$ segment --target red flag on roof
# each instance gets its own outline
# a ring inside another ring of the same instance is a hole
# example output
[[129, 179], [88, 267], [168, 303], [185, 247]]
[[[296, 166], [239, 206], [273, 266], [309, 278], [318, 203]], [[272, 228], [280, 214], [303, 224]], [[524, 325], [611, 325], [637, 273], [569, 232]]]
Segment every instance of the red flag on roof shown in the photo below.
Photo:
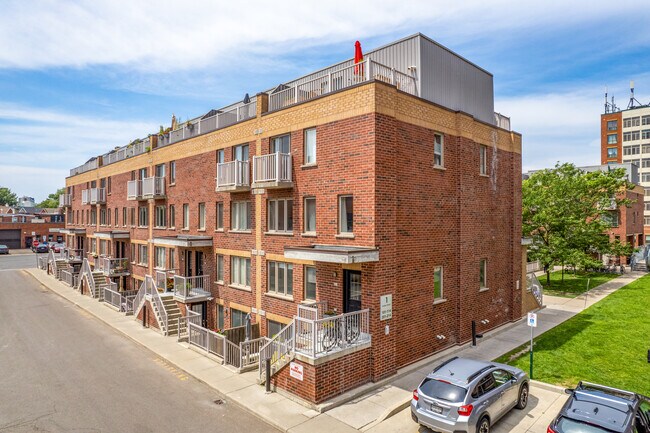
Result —
[[[360, 42], [356, 40], [355, 44], [355, 48], [354, 61], [355, 65], [363, 61], [363, 55]], [[355, 70], [354, 71], [355, 75], [362, 74], [363, 74], [363, 65], [357, 65], [359, 66], [355, 66]]]

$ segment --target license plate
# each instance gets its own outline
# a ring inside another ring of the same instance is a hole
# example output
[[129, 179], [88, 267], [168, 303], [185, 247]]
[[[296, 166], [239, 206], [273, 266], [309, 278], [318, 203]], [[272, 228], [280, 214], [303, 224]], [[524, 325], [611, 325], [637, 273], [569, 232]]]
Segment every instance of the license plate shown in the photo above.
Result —
[[434, 404], [432, 404], [431, 407], [431, 411], [438, 414], [442, 414], [442, 412], [443, 408]]

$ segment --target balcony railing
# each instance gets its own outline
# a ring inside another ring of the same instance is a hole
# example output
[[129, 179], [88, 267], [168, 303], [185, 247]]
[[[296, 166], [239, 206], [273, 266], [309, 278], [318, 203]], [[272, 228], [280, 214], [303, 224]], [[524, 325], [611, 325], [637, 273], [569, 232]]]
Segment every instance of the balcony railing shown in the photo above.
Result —
[[239, 161], [237, 160], [229, 162], [217, 164], [217, 178], [216, 191], [235, 191], [248, 190], [250, 187], [250, 178], [249, 161]]
[[89, 161], [82, 165], [77, 167], [70, 170], [70, 176], [72, 176], [92, 170], [97, 168], [98, 166], [98, 158], [92, 159], [94, 160]]
[[313, 320], [295, 317], [295, 351], [314, 358], [361, 344], [370, 342], [369, 319], [369, 309]]
[[86, 190], [82, 190], [82, 199], [81, 201], [82, 205], [85, 205], [89, 203], [90, 197], [89, 191], [87, 188]]
[[122, 276], [130, 274], [129, 267], [129, 263], [128, 259], [124, 258], [115, 258], [101, 257], [99, 259], [98, 268], [103, 272], [105, 276]]
[[70, 207], [72, 204], [72, 198], [71, 194], [60, 194], [59, 197], [59, 207]]
[[540, 261], [539, 260], [532, 262], [528, 262], [526, 265], [526, 271], [527, 273], [541, 271], [543, 268]]
[[136, 200], [142, 198], [142, 181], [138, 180], [127, 181], [127, 200]]
[[362, 62], [335, 70], [324, 71], [321, 75], [307, 81], [300, 80], [293, 85], [285, 85], [283, 89], [269, 95], [269, 111], [274, 111], [298, 103], [307, 101], [326, 94], [372, 80], [382, 81], [393, 85], [405, 92], [417, 96], [417, 90], [414, 77], [372, 60], [368, 59]]
[[165, 177], [149, 177], [142, 180], [142, 197], [147, 198], [164, 197], [165, 193]]
[[284, 187], [292, 187], [292, 159], [291, 154], [278, 153], [276, 153], [253, 157], [253, 187], [273, 188]]
[[82, 261], [84, 257], [84, 250], [82, 249], [78, 249], [66, 248], [64, 251], [64, 256], [66, 260], [66, 261], [70, 262], [71, 261]]
[[106, 201], [106, 192], [105, 188], [91, 188], [89, 191], [89, 196], [90, 204], [98, 204], [105, 203]]
[[212, 298], [210, 290], [210, 279], [209, 275], [189, 277], [174, 275], [173, 282], [174, 289], [173, 290], [175, 296], [183, 300], [188, 300], [190, 299], [195, 300], [198, 298]]
[[106, 165], [114, 163], [128, 158], [134, 156], [142, 154], [146, 152], [146, 148], [150, 146], [150, 142], [148, 138], [136, 141], [128, 145], [124, 146], [102, 155], [102, 165]]

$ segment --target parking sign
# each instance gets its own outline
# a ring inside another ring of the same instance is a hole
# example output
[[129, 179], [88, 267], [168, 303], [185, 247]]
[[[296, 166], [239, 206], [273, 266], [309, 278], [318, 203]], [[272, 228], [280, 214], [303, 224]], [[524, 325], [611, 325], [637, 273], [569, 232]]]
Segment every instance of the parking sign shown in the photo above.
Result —
[[533, 327], [537, 327], [537, 317], [536, 313], [530, 313], [529, 311], [527, 318], [527, 322], [528, 326]]

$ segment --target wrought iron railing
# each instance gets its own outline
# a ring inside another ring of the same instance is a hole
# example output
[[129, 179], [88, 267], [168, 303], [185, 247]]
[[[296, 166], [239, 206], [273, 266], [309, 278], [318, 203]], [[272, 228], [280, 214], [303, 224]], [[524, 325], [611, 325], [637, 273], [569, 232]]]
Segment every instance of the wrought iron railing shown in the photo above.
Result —
[[370, 341], [369, 322], [369, 309], [363, 310], [315, 320], [310, 320], [298, 317], [294, 317], [295, 325], [295, 351], [314, 358], [325, 355], [331, 352], [341, 350], [353, 346], [365, 343]]
[[291, 154], [278, 153], [269, 154], [260, 156], [253, 156], [253, 183], [260, 182], [292, 182], [292, 161]]
[[216, 185], [217, 189], [221, 187], [248, 187], [250, 183], [249, 161], [242, 161], [236, 160], [224, 163], [219, 163], [217, 166], [217, 183]]

